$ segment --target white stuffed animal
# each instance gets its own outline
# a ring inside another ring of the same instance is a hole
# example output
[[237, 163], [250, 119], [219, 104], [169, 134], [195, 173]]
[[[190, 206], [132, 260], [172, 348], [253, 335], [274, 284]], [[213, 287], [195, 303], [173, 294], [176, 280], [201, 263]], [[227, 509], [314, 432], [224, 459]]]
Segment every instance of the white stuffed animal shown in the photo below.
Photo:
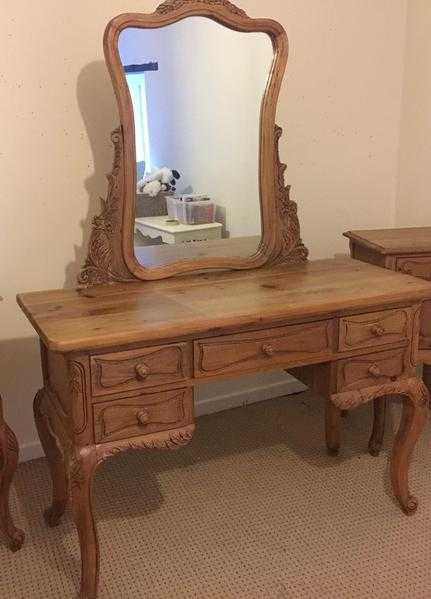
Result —
[[175, 191], [176, 180], [180, 179], [180, 175], [177, 170], [172, 170], [166, 167], [154, 169], [150, 174], [148, 174], [138, 181], [137, 186], [137, 191], [141, 193], [146, 193], [154, 198], [160, 191]]
[[159, 193], [163, 186], [162, 185], [159, 180], [155, 180], [147, 183], [143, 185], [142, 190], [142, 192], [152, 197], [155, 197]]

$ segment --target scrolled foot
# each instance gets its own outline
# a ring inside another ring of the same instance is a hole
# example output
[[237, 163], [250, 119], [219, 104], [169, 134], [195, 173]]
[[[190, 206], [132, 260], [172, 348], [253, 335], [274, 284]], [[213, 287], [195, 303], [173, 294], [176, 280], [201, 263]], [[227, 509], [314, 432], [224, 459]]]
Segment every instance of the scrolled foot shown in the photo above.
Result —
[[25, 535], [23, 531], [19, 529], [16, 529], [14, 533], [8, 538], [8, 546], [12, 552], [16, 552], [21, 549], [25, 539]]
[[368, 451], [371, 456], [375, 457], [379, 457], [381, 451], [381, 447], [374, 446], [370, 443], [368, 447]]
[[57, 527], [65, 511], [65, 505], [53, 505], [46, 509], [43, 515], [45, 521], [48, 527], [52, 528]]

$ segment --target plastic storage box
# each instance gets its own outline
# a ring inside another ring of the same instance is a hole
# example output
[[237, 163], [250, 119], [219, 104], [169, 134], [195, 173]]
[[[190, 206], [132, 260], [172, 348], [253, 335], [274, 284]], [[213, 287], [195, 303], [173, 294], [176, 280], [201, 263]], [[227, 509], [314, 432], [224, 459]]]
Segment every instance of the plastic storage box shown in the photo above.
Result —
[[169, 217], [177, 220], [181, 223], [191, 225], [206, 224], [215, 222], [215, 205], [213, 201], [203, 196], [189, 196], [171, 197], [167, 197], [167, 207]]

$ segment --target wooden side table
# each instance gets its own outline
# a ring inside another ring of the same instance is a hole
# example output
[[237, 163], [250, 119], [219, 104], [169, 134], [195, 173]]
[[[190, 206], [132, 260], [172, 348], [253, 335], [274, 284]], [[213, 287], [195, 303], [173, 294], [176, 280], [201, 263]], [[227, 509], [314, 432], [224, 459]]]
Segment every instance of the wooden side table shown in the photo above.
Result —
[[[351, 258], [431, 281], [431, 227], [364, 230], [347, 231], [343, 235], [349, 238]], [[419, 361], [423, 363], [423, 380], [428, 389], [431, 390], [431, 301], [425, 301], [422, 305], [419, 340]], [[377, 454], [380, 449], [384, 432], [386, 402], [379, 400], [380, 404], [375, 403], [374, 438], [378, 440], [373, 453]], [[390, 320], [384, 325], [389, 330], [391, 326]]]
[[11, 483], [17, 466], [19, 453], [17, 440], [14, 434], [4, 421], [2, 407], [2, 401], [0, 396], [0, 529], [5, 535], [9, 546], [12, 551], [16, 551], [20, 549], [24, 540], [24, 533], [14, 526], [9, 509], [9, 492]]

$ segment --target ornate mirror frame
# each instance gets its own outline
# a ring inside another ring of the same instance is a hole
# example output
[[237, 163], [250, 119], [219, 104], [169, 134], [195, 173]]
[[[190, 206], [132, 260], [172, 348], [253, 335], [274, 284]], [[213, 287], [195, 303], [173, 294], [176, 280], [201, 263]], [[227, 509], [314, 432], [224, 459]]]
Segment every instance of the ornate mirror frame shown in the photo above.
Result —
[[[108, 23], [104, 37], [104, 52], [118, 104], [121, 126], [112, 133], [115, 152], [113, 171], [108, 177], [109, 184], [107, 199], [102, 201], [102, 212], [94, 218], [88, 256], [78, 280], [79, 284], [86, 286], [94, 284], [159, 279], [182, 273], [206, 269], [249, 269], [281, 262], [297, 263], [306, 260], [308, 252], [301, 241], [296, 205], [289, 197], [289, 186], [285, 187], [284, 178], [285, 165], [279, 162], [278, 144], [282, 131], [275, 123], [277, 102], [287, 62], [288, 42], [286, 32], [278, 22], [268, 19], [253, 19], [248, 17], [244, 11], [226, 0], [166, 0], [151, 14], [128, 13], [117, 16]], [[207, 257], [184, 259], [163, 266], [145, 267], [138, 262], [135, 256], [133, 238], [136, 184], [135, 139], [133, 108], [118, 50], [118, 38], [122, 30], [128, 27], [145, 28], [156, 28], [169, 25], [191, 16], [209, 18], [235, 31], [266, 33], [271, 39], [274, 52], [273, 62], [261, 106], [260, 129], [259, 181], [262, 231], [261, 241], [256, 253], [249, 257]]]

